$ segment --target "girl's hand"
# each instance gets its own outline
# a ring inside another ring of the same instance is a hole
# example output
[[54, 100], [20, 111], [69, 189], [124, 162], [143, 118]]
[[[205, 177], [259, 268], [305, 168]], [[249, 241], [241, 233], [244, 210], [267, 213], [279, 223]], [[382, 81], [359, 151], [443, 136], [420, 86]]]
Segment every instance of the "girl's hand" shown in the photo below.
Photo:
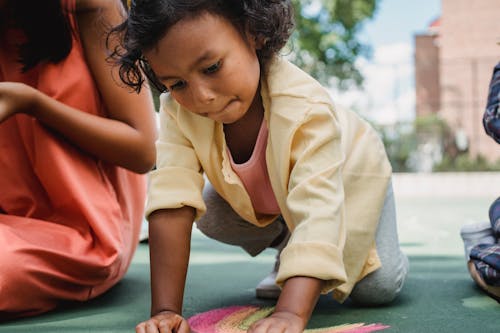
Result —
[[302, 333], [305, 328], [304, 320], [296, 314], [289, 312], [282, 311], [280, 312], [275, 312], [270, 316], [266, 318], [260, 320], [251, 325], [249, 329], [248, 328], [248, 333]]
[[29, 113], [33, 106], [35, 96], [38, 92], [31, 87], [22, 83], [12, 82], [0, 82], [0, 123], [17, 113]]
[[255, 323], [249, 328], [248, 333], [302, 333], [306, 326], [319, 297], [323, 281], [319, 279], [302, 276], [296, 276], [286, 280], [276, 306], [274, 313], [270, 316], [260, 320]]
[[136, 333], [190, 333], [190, 329], [188, 324], [186, 320], [181, 316], [171, 311], [162, 311], [149, 319], [149, 320], [142, 322], [136, 326]]

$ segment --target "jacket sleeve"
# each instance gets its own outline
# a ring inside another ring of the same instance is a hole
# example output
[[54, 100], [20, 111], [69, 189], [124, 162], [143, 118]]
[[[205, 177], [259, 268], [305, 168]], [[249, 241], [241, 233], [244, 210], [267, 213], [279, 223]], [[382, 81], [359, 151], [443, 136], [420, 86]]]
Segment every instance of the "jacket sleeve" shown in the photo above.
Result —
[[494, 68], [492, 77], [489, 86], [488, 98], [486, 108], [483, 117], [483, 122], [484, 128], [487, 134], [491, 137], [498, 143], [500, 143], [500, 78], [500, 62]]
[[202, 191], [204, 184], [202, 169], [194, 149], [189, 140], [185, 137], [180, 129], [174, 116], [176, 105], [168, 100], [168, 96], [162, 95], [161, 99], [162, 105], [160, 112], [160, 130], [159, 137], [156, 143], [157, 155], [157, 159], [156, 168], [150, 174], [147, 205], [145, 213], [146, 217], [156, 210], [162, 209], [179, 208], [185, 206], [190, 206], [196, 209], [196, 218], [198, 218], [207, 210], [202, 197]]
[[293, 231], [289, 242], [280, 257], [281, 261], [277, 281], [281, 285], [289, 278], [295, 276], [309, 276], [321, 279], [326, 281], [322, 292], [326, 293], [347, 280], [343, 260], [343, 251], [346, 234], [344, 216], [344, 191], [341, 171], [345, 158], [345, 154], [343, 150], [339, 123], [327, 105], [317, 104], [306, 115], [294, 132], [292, 142], [290, 160], [290, 172], [288, 193], [286, 204], [289, 215], [287, 222]]

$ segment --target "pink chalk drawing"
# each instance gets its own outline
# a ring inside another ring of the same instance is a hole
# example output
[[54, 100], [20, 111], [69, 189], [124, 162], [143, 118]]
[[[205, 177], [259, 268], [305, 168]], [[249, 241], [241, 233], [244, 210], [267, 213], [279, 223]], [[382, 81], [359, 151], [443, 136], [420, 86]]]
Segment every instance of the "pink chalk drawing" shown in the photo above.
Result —
[[[245, 333], [253, 322], [266, 317], [273, 313], [274, 307], [266, 307], [262, 308], [255, 306], [229, 306], [231, 307], [220, 308], [197, 314], [189, 318], [188, 322], [191, 328], [192, 332], [199, 333]], [[349, 323], [340, 325], [321, 328], [307, 329], [303, 333], [366, 333], [383, 330], [390, 327], [379, 323], [370, 324], [360, 323]]]

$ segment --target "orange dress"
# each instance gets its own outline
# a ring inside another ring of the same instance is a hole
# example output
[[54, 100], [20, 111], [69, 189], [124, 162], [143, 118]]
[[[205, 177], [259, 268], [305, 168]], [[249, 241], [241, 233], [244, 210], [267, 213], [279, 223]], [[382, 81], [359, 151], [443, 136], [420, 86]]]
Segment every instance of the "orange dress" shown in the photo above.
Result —
[[[67, 300], [86, 301], [106, 291], [120, 280], [126, 272], [137, 245], [145, 201], [146, 183], [145, 177], [101, 161], [74, 146], [30, 116], [18, 114], [0, 123], [0, 319], [4, 318], [33, 315], [53, 309], [60, 301]], [[24, 74], [19, 71], [21, 67], [12, 48], [19, 35], [12, 31], [0, 43], [0, 81], [11, 81], [22, 82], [35, 87], [51, 97], [85, 112], [105, 117], [106, 111], [90, 72], [85, 62], [80, 40], [75, 35], [72, 50], [65, 60], [57, 64], [42, 64]], [[71, 23], [76, 27], [74, 16]]]

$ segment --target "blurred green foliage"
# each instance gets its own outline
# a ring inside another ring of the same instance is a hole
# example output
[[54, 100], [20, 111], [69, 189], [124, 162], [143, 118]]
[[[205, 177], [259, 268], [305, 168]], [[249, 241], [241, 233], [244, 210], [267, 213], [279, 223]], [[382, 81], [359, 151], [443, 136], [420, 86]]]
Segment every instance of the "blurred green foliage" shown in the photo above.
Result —
[[417, 153], [419, 146], [428, 142], [439, 145], [442, 152], [442, 158], [433, 165], [432, 171], [437, 172], [471, 172], [500, 171], [500, 160], [494, 162], [490, 162], [483, 156], [472, 157], [467, 150], [462, 151], [457, 148], [454, 135], [445, 121], [437, 115], [419, 116], [412, 123], [399, 123], [390, 126], [372, 125], [378, 132], [381, 137], [394, 172], [412, 172], [417, 171], [419, 162]]
[[500, 159], [494, 163], [490, 162], [480, 155], [474, 158], [465, 153], [459, 155], [455, 157], [451, 157], [446, 155], [443, 157], [442, 161], [434, 166], [433, 171], [438, 172], [473, 172], [496, 171], [500, 171]]
[[411, 169], [408, 162], [412, 153], [417, 149], [417, 142], [416, 133], [412, 124], [399, 123], [394, 126], [382, 126], [375, 124], [372, 125], [380, 135], [384, 145], [393, 170], [393, 172], [409, 172]]
[[372, 48], [358, 40], [358, 35], [364, 22], [373, 17], [376, 12], [378, 0], [292, 0], [295, 9], [296, 29], [289, 42], [290, 54], [290, 60], [324, 84], [334, 84], [340, 89], [345, 89], [353, 85], [360, 86], [364, 78], [354, 63], [359, 56], [370, 57]]

